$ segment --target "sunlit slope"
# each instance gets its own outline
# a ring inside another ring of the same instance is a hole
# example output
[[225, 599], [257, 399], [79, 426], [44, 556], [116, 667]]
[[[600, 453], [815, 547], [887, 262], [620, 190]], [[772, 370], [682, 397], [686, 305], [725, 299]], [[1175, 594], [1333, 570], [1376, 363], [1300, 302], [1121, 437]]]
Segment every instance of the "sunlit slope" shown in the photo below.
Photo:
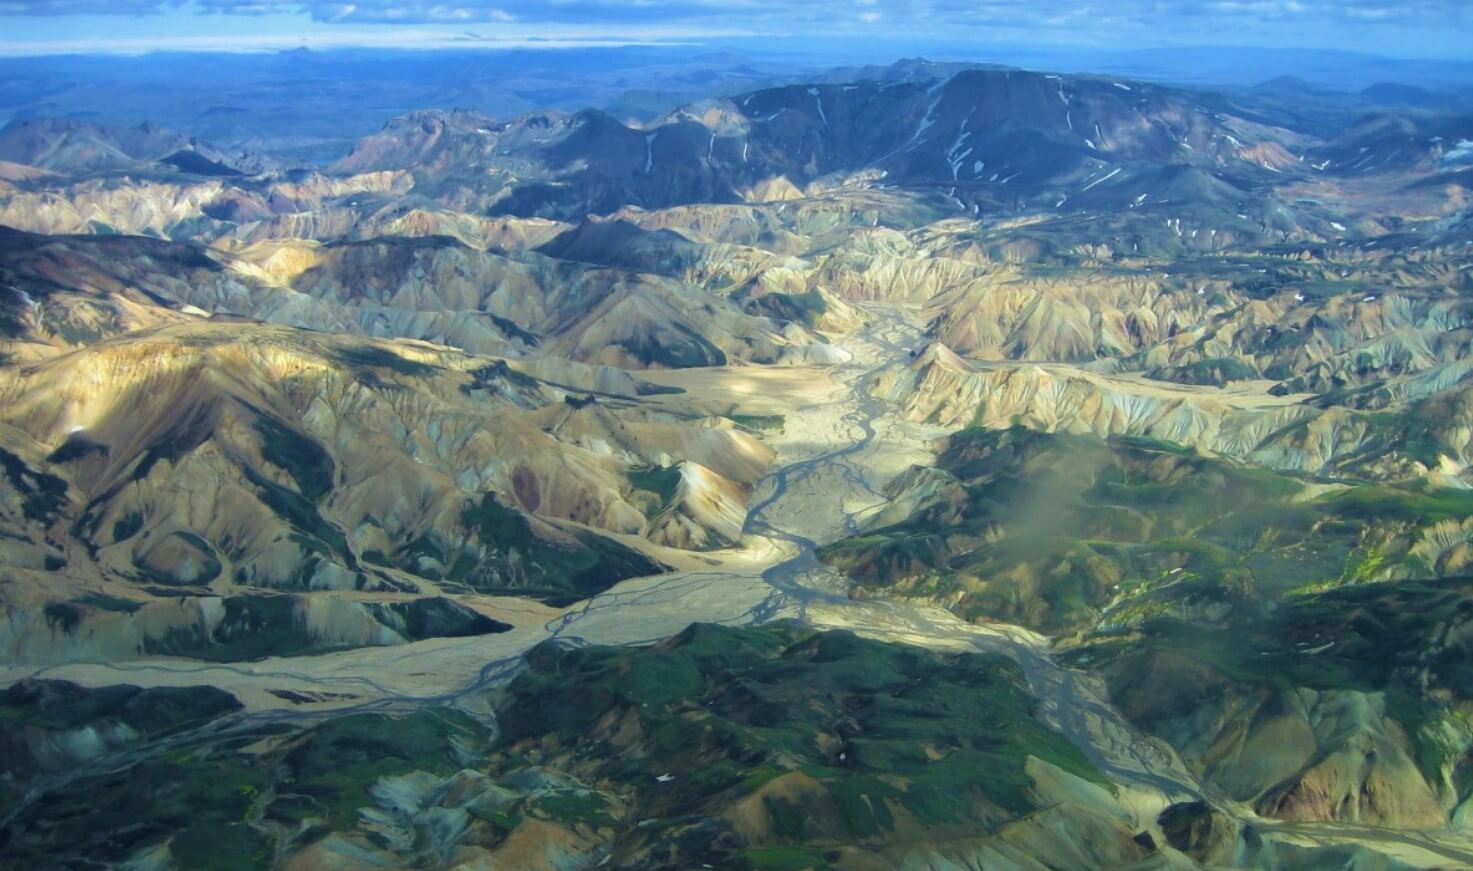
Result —
[[739, 537], [748, 487], [770, 463], [771, 451], [731, 421], [646, 408], [641, 401], [542, 382], [503, 362], [427, 344], [373, 342], [276, 326], [211, 321], [128, 335], [2, 375], [7, 561], [26, 583], [10, 588], [11, 607], [33, 615], [12, 625], [12, 655], [47, 657], [49, 648], [67, 649], [74, 625], [49, 642], [41, 604], [81, 599], [99, 587], [124, 599], [113, 612], [176, 593], [226, 595], [259, 588], [303, 594], [325, 591], [435, 594], [439, 591], [519, 596], [564, 603], [596, 593], [623, 578], [661, 571], [660, 563], [602, 534], [614, 533], [692, 549], [722, 547]]
[[1421, 482], [1399, 485], [1326, 480], [1277, 472], [1149, 439], [1042, 433], [1018, 427], [998, 430], [968, 429], [951, 437], [934, 468], [917, 468], [889, 485], [890, 502], [862, 534], [825, 547], [820, 555], [858, 581], [859, 593], [935, 601], [970, 619], [1020, 623], [1054, 634], [1125, 629], [1162, 614], [1211, 623], [1251, 603], [1271, 602], [1299, 590], [1466, 573], [1472, 555], [1463, 527], [1473, 508], [1467, 490], [1434, 489]]

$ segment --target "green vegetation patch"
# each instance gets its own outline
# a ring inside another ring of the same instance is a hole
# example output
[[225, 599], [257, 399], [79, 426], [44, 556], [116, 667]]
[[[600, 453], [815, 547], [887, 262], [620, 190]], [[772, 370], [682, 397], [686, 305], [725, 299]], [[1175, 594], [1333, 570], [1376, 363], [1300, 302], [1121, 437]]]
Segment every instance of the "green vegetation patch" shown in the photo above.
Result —
[[[1124, 710], [1148, 730], [1158, 731], [1199, 701], [1218, 697], [1228, 687], [1238, 695], [1283, 693], [1297, 688], [1385, 693], [1388, 713], [1404, 727], [1413, 744], [1413, 754], [1424, 777], [1436, 784], [1445, 765], [1461, 757], [1462, 749], [1447, 746], [1439, 726], [1459, 706], [1473, 700], [1473, 651], [1465, 634], [1453, 630], [1473, 619], [1473, 580], [1464, 578], [1355, 586], [1289, 598], [1274, 608], [1246, 612], [1223, 627], [1209, 627], [1168, 618], [1147, 621], [1136, 638], [1102, 639], [1070, 654], [1070, 661], [1104, 671]], [[1150, 686], [1136, 684], [1142, 675], [1150, 675]]]
[[311, 633], [298, 613], [298, 598], [290, 595], [244, 595], [222, 599], [224, 617], [208, 630], [203, 624], [172, 628], [161, 636], [152, 636], [145, 639], [143, 649], [149, 655], [183, 656], [213, 662], [247, 661], [272, 656], [288, 656], [324, 650], [326, 646]]
[[67, 493], [68, 487], [66, 481], [54, 475], [31, 468], [18, 456], [0, 447], [0, 467], [9, 483], [21, 496], [22, 512], [27, 520], [45, 523], [53, 523], [68, 502]]
[[1197, 614], [1218, 606], [1237, 607], [1294, 592], [1434, 573], [1410, 549], [1424, 530], [1439, 521], [1473, 516], [1473, 493], [1401, 485], [1356, 485], [1313, 499], [1304, 498], [1306, 479], [1195, 452], [1179, 445], [1147, 439], [1043, 433], [1017, 427], [1005, 430], [971, 428], [952, 435], [936, 466], [954, 480], [906, 520], [822, 547], [818, 555], [870, 589], [899, 597], [944, 601], [966, 619], [1000, 619], [1055, 633], [1135, 626], [1149, 616]]
[[[845, 632], [822, 633], [788, 623], [741, 630], [697, 623], [678, 636], [655, 647], [564, 649], [548, 642], [528, 654], [528, 669], [509, 686], [499, 712], [505, 746], [519, 754], [561, 757], [585, 779], [613, 780], [634, 790], [643, 818], [711, 813], [764, 789], [776, 839], [795, 847], [808, 843], [880, 843], [899, 825], [891, 807], [934, 831], [984, 834], [997, 824], [1035, 810], [1024, 762], [1034, 755], [1097, 784], [1106, 782], [1077, 748], [1035, 719], [1036, 703], [1019, 668], [1003, 656], [942, 653], [866, 640]], [[774, 784], [785, 776], [807, 785], [785, 791]], [[746, 853], [744, 861], [763, 862], [778, 857]]]
[[275, 514], [300, 534], [299, 542], [307, 551], [316, 551], [324, 555], [334, 555], [351, 570], [356, 570], [357, 562], [347, 544], [346, 538], [342, 531], [323, 517], [316, 505], [303, 495], [269, 479], [250, 467], [242, 467], [246, 478], [257, 487], [263, 503]]
[[406, 358], [389, 349], [375, 345], [355, 345], [336, 350], [333, 355], [337, 362], [348, 367], [358, 369], [379, 369], [392, 371], [404, 375], [417, 377], [430, 375], [438, 371], [438, 367]]
[[503, 380], [516, 387], [527, 390], [539, 390], [542, 383], [528, 374], [512, 368], [503, 360], [499, 360], [489, 365], [472, 370], [468, 373], [472, 378], [472, 383], [464, 388], [468, 391], [475, 389], [485, 389], [492, 386], [499, 380]]
[[78, 605], [102, 611], [131, 614], [143, 607], [144, 603], [136, 600], [113, 596], [97, 592], [84, 594], [73, 602]]
[[727, 416], [736, 424], [752, 431], [762, 433], [781, 433], [785, 426], [785, 419], [783, 415], [763, 415], [734, 413]]
[[261, 438], [262, 452], [265, 459], [288, 473], [296, 484], [301, 495], [313, 504], [320, 504], [334, 486], [335, 465], [330, 454], [317, 442], [273, 418], [262, 416], [255, 419], [254, 426]]
[[484, 493], [478, 502], [468, 506], [461, 515], [462, 524], [474, 532], [480, 551], [466, 549], [455, 557], [447, 578], [481, 592], [539, 599], [554, 605], [565, 605], [592, 596], [627, 578], [655, 574], [664, 570], [658, 563], [631, 549], [590, 531], [571, 534], [565, 543], [541, 537], [533, 528], [530, 519], [519, 510], [501, 504], [494, 493]]
[[460, 713], [441, 708], [431, 708], [398, 718], [375, 714], [356, 714], [333, 719], [310, 731], [281, 761], [294, 794], [306, 797], [314, 810], [313, 815], [323, 819], [333, 829], [349, 828], [358, 819], [358, 809], [373, 805], [369, 790], [381, 778], [419, 771], [447, 777], [467, 765], [466, 748], [483, 747], [490, 736], [485, 726]]
[[[215, 728], [192, 731], [240, 708], [233, 698], [211, 687], [153, 691], [124, 686], [90, 690], [47, 682], [40, 704], [34, 684], [21, 685], [29, 697], [13, 688], [0, 693], [0, 720], [17, 727], [0, 733], [0, 747], [13, 748], [19, 728], [73, 729], [89, 727], [110, 735], [115, 724], [126, 724], [149, 741], [171, 739], [120, 770], [63, 781], [22, 809], [0, 831], [5, 850], [0, 867], [87, 867], [124, 862], [158, 846], [166, 846], [176, 868], [206, 871], [271, 867], [278, 847], [292, 853], [331, 831], [354, 828], [362, 809], [376, 805], [372, 789], [383, 778], [421, 771], [444, 778], [474, 763], [491, 738], [488, 728], [463, 714], [437, 707], [398, 717], [379, 714], [349, 714], [296, 731], [276, 727]], [[57, 770], [66, 760], [48, 759], [30, 771]], [[8, 755], [7, 771], [17, 771]]]
[[629, 469], [628, 476], [631, 486], [638, 490], [654, 493], [656, 499], [651, 514], [657, 514], [672, 504], [682, 478], [681, 470], [677, 467], [649, 466], [642, 468]]
[[420, 640], [439, 637], [469, 637], [509, 631], [513, 626], [490, 618], [452, 600], [440, 597], [414, 599], [406, 602], [380, 603], [367, 603], [379, 621], [396, 629], [409, 640]]
[[646, 366], [662, 366], [668, 368], [689, 368], [726, 365], [728, 361], [724, 352], [703, 336], [684, 324], [674, 322], [668, 325], [675, 334], [641, 336], [619, 340], [615, 343]]
[[512, 320], [492, 314], [490, 318], [497, 328], [504, 334], [535, 348], [541, 344], [541, 337], [526, 330]]
[[1150, 378], [1184, 384], [1222, 386], [1234, 381], [1257, 379], [1261, 377], [1259, 372], [1250, 365], [1237, 358], [1211, 358], [1197, 361], [1193, 363], [1175, 367], [1150, 370], [1145, 375]]
[[[25, 680], [0, 690], [0, 816], [5, 815], [20, 798], [29, 778], [69, 769], [87, 760], [88, 731], [96, 744], [120, 750], [172, 735], [239, 710], [241, 706], [232, 695], [211, 687], [163, 688], [141, 689], [132, 685], [89, 689], [65, 681]], [[0, 844], [6, 843], [0, 831]]]
[[[538, 646], [528, 655], [527, 669], [494, 697], [499, 733], [462, 712], [432, 705], [401, 716], [356, 711], [290, 728], [223, 719], [239, 707], [220, 690], [81, 689], [70, 685], [26, 684], [0, 693], [0, 748], [33, 747], [26, 730], [91, 728], [110, 735], [109, 724], [125, 723], [153, 747], [108, 774], [106, 765], [54, 784], [0, 828], [7, 861], [18, 867], [116, 865], [161, 847], [179, 868], [264, 867], [334, 832], [353, 832], [415, 864], [433, 848], [423, 835], [410, 844], [389, 844], [375, 819], [399, 814], [390, 804], [425, 784], [431, 801], [465, 809], [465, 842], [494, 847], [530, 818], [632, 849], [650, 866], [773, 869], [828, 868], [846, 847], [878, 848], [897, 838], [978, 837], [1037, 809], [1025, 765], [1033, 755], [1102, 786], [1106, 781], [1071, 743], [1042, 725], [1022, 671], [1004, 656], [948, 655], [780, 623], [747, 630], [697, 624], [662, 644], [639, 648]], [[726, 820], [740, 802], [742, 818], [764, 831], [760, 842], [743, 841]], [[66, 760], [32, 758], [30, 772], [60, 770]], [[385, 779], [420, 773], [393, 786]]]
[[95, 454], [105, 457], [110, 453], [110, 448], [106, 445], [99, 443], [78, 435], [74, 435], [46, 457], [48, 463], [57, 464], [64, 464], [82, 459]]
[[819, 850], [801, 847], [780, 847], [749, 850], [742, 853], [740, 857], [742, 863], [739, 867], [756, 871], [817, 871], [827, 871], [832, 867]]
[[828, 310], [828, 306], [821, 292], [816, 289], [810, 289], [800, 294], [791, 294], [774, 292], [751, 298], [746, 301], [746, 309], [781, 320], [796, 322], [815, 330]]
[[136, 481], [144, 480], [159, 462], [175, 463], [210, 439], [212, 431], [208, 412], [202, 408], [194, 408], [167, 433], [153, 442], [134, 468], [132, 478]]

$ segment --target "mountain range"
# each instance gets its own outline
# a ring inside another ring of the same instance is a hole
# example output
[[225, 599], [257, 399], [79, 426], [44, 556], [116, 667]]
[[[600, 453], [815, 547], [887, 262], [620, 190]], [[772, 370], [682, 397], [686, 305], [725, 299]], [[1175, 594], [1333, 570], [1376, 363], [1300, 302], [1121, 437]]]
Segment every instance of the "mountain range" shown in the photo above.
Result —
[[1473, 611], [1473, 110], [1448, 88], [1385, 84], [1349, 92], [1282, 77], [1248, 89], [914, 60], [803, 76], [731, 68], [707, 87], [680, 72], [681, 98], [638, 113], [550, 98], [530, 107], [409, 111], [341, 147], [174, 131], [158, 124], [28, 116], [0, 131], [0, 717], [0, 852], [20, 867], [257, 868], [1421, 868], [1473, 866], [1473, 687], [1465, 674]]

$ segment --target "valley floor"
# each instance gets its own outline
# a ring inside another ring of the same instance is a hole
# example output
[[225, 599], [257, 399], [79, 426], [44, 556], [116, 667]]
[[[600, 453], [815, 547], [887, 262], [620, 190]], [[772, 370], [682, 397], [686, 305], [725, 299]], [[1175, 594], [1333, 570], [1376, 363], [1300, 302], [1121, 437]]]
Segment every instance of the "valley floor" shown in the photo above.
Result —
[[[673, 573], [627, 581], [592, 599], [563, 610], [507, 598], [488, 605], [515, 629], [501, 634], [234, 664], [207, 664], [167, 659], [0, 669], [0, 685], [33, 676], [88, 685], [190, 686], [208, 683], [234, 693], [247, 707], [246, 724], [304, 721], [349, 711], [395, 711], [451, 702], [473, 714], [485, 713], [485, 690], [514, 676], [526, 651], [551, 637], [572, 644], [642, 644], [673, 635], [694, 621], [742, 625], [796, 618], [821, 629], [844, 628], [868, 637], [947, 651], [1002, 652], [1020, 664], [1042, 705], [1043, 720], [1075, 742], [1122, 791], [1122, 797], [1148, 829], [1164, 806], [1203, 795], [1209, 789], [1190, 773], [1170, 747], [1137, 731], [1109, 703], [1103, 679], [1056, 664], [1045, 637], [1013, 625], [967, 623], [939, 608], [850, 597], [847, 579], [815, 558], [815, 547], [857, 532], [860, 522], [884, 505], [883, 486], [901, 472], [932, 457], [927, 445], [945, 430], [907, 421], [868, 388], [885, 370], [905, 364], [924, 341], [919, 309], [871, 306], [872, 325], [843, 339], [848, 361], [834, 366], [778, 368], [734, 367], [650, 373], [650, 380], [681, 387], [719, 410], [783, 416], [783, 432], [767, 439], [779, 453], [775, 471], [757, 487], [741, 548], [680, 558]], [[1473, 866], [1473, 839], [1447, 832], [1409, 833], [1347, 824], [1284, 823], [1260, 818], [1216, 794], [1213, 799], [1271, 838], [1299, 844], [1362, 843], [1417, 867]], [[1223, 400], [1242, 405], [1288, 401], [1239, 389]], [[303, 704], [286, 700], [292, 696], [320, 700]], [[126, 760], [113, 758], [100, 764], [120, 767]]]

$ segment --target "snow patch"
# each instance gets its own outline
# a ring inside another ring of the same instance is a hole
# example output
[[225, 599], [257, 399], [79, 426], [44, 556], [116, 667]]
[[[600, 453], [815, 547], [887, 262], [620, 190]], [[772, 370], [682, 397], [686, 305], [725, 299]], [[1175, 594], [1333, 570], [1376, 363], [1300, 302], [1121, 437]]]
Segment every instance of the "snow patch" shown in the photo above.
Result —
[[652, 170], [654, 160], [653, 155], [653, 143], [659, 134], [657, 132], [647, 134], [645, 138], [647, 149], [647, 159], [644, 171], [646, 175], [650, 174]]
[[[941, 101], [941, 97], [937, 96], [931, 101], [914, 134], [900, 150], [904, 150], [913, 146], [935, 122], [933, 116]], [[945, 86], [947, 80], [939, 80], [927, 90], [928, 95], [935, 94]]]
[[1443, 159], [1444, 164], [1457, 163], [1473, 160], [1473, 140], [1462, 139], [1458, 142], [1456, 146], [1447, 151]]
[[963, 122], [963, 129], [959, 131], [958, 135], [949, 148], [947, 152], [948, 159], [953, 158], [958, 150], [962, 148], [968, 138], [972, 135], [970, 131], [965, 131], [965, 122]]
[[973, 149], [969, 148], [951, 162], [951, 167], [953, 180], [958, 180], [959, 170], [963, 162], [971, 153]]
[[1081, 192], [1085, 192], [1119, 174], [1123, 170], [1120, 168], [1116, 168], [1104, 176], [1091, 182], [1084, 187]]
[[967, 139], [971, 136], [971, 132], [962, 130], [948, 150], [946, 156], [954, 180], [958, 180], [960, 167], [968, 156], [975, 150], [969, 147], [962, 149]]
[[814, 97], [819, 117], [825, 127], [831, 126], [826, 116], [821, 96], [817, 88], [809, 88], [808, 93]]

